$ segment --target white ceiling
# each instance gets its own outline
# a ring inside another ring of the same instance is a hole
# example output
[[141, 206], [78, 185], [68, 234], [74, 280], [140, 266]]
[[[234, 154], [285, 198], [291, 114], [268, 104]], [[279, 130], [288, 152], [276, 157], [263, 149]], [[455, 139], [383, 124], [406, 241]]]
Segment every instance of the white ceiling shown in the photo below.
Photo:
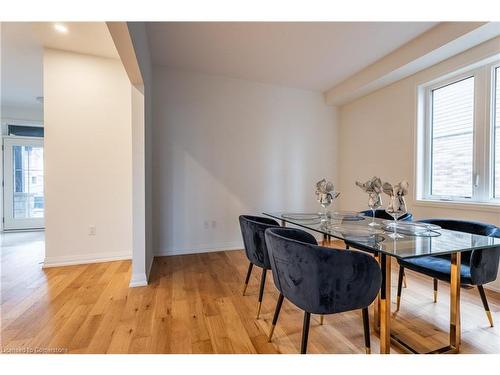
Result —
[[98, 56], [118, 59], [119, 57], [112, 39], [105, 22], [78, 22], [60, 23], [68, 28], [68, 32], [65, 35], [54, 31], [54, 23], [50, 22], [41, 22], [39, 23], [32, 23], [34, 34], [43, 45], [45, 47]]
[[188, 70], [312, 90], [325, 91], [359, 71], [436, 25], [436, 22], [290, 22], [240, 22], [156, 22], [148, 24], [148, 33], [153, 63], [173, 68]]
[[30, 109], [42, 109], [42, 105], [36, 101], [36, 96], [43, 96], [43, 75], [42, 58], [43, 56], [41, 44], [35, 39], [29, 23], [7, 23], [3, 22], [1, 30], [1, 86], [2, 106], [22, 107], [26, 107]]
[[[313, 90], [325, 91], [436, 25], [432, 22], [372, 22], [366, 23], [346, 22], [308, 23], [284, 22], [230, 23], [220, 22], [160, 22], [147, 24], [153, 63], [170, 67]], [[106, 57], [118, 58], [114, 44], [104, 22], [74, 22], [64, 23], [68, 28], [68, 33], [62, 34], [55, 31], [52, 22], [33, 23], [3, 22], [1, 40], [1, 86], [2, 106], [25, 107], [41, 110], [42, 106], [35, 98], [43, 95], [42, 63], [43, 47], [53, 48]]]
[[104, 22], [77, 22], [63, 23], [68, 29], [67, 34], [59, 33], [54, 30], [54, 23], [48, 22], [31, 23], [27, 22], [2, 22], [1, 27], [1, 88], [2, 106], [42, 110], [43, 105], [36, 100], [36, 96], [43, 96], [43, 47], [52, 48], [105, 57], [119, 58], [111, 37]]

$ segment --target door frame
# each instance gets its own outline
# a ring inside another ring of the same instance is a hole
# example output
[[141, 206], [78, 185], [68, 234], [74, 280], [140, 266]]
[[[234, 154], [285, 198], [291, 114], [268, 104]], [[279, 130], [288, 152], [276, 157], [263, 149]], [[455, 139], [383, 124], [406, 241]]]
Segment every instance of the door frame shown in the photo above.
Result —
[[[9, 191], [13, 193], [14, 184], [12, 172], [9, 176], [7, 170], [12, 171], [12, 146], [17, 145], [39, 145], [44, 146], [44, 138], [38, 137], [6, 136], [4, 136], [2, 145], [3, 153], [3, 210], [2, 214], [3, 220], [3, 231], [28, 230], [44, 229], [45, 225], [45, 212], [44, 214], [44, 218], [38, 218], [18, 219], [14, 220], [12, 215], [13, 205], [12, 199], [7, 196]], [[22, 226], [14, 225], [15, 222], [23, 222]]]

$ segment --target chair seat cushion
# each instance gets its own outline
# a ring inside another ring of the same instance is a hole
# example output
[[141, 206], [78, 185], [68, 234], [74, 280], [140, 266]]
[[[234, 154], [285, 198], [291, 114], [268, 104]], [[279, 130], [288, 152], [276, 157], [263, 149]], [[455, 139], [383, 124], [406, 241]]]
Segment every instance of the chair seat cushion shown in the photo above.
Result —
[[[440, 280], [450, 281], [450, 267], [451, 263], [450, 258], [430, 256], [422, 257], [407, 259], [401, 259], [398, 261], [400, 265], [411, 270], [421, 273]], [[471, 274], [469, 265], [462, 263], [461, 268], [461, 284], [472, 284], [471, 278]]]

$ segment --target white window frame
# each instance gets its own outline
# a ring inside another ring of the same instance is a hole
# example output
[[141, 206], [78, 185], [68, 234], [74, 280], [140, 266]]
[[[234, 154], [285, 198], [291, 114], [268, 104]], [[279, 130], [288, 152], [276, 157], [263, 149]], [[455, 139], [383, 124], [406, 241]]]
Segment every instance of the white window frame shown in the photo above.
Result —
[[[416, 175], [417, 181], [416, 198], [417, 202], [430, 202], [495, 206], [500, 205], [500, 197], [494, 198], [494, 149], [495, 119], [494, 115], [495, 85], [495, 69], [500, 66], [499, 55], [485, 61], [426, 83], [418, 87], [417, 104], [418, 111], [417, 148], [417, 162]], [[432, 162], [432, 91], [474, 76], [474, 103], [473, 126], [473, 186], [472, 197], [439, 196], [431, 194]]]
[[6, 136], [3, 139], [3, 148], [4, 152], [3, 159], [3, 179], [4, 183], [3, 196], [3, 228], [5, 231], [12, 230], [32, 230], [43, 229], [45, 226], [45, 212], [43, 218], [14, 218], [12, 196], [14, 193], [14, 181], [12, 165], [13, 165], [12, 148], [15, 146], [39, 146], [44, 147], [44, 138], [40, 137]]
[[[490, 84], [490, 91], [489, 89], [490, 98], [488, 112], [490, 120], [489, 139], [490, 137], [489, 147], [489, 151], [490, 167], [488, 171], [490, 177], [489, 180], [489, 188], [493, 197], [493, 201], [500, 205], [500, 197], [494, 197], [495, 189], [494, 183], [495, 181], [495, 135], [496, 120], [495, 113], [496, 111], [500, 112], [500, 108], [495, 108], [496, 96], [496, 84], [499, 79], [500, 81], [500, 60], [495, 63], [491, 64], [490, 69], [491, 69], [490, 73], [491, 77]], [[498, 68], [498, 75], [495, 74], [495, 72]], [[500, 175], [500, 169], [496, 172]]]

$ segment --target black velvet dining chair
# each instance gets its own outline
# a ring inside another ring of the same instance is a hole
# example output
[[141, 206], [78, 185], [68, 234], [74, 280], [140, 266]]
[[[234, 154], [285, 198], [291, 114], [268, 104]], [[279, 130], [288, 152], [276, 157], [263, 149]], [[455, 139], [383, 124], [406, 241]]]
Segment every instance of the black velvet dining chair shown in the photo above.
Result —
[[[393, 217], [384, 210], [386, 209], [376, 209], [375, 212], [375, 218], [390, 220], [393, 220]], [[398, 221], [412, 221], [413, 217], [412, 213], [407, 212], [398, 219]], [[361, 214], [368, 217], [373, 217], [373, 213], [372, 210], [363, 210], [365, 211], [360, 211]]]
[[279, 224], [273, 219], [262, 217], [246, 215], [239, 216], [239, 221], [242, 234], [245, 251], [249, 263], [243, 291], [243, 296], [245, 294], [251, 274], [254, 265], [263, 269], [262, 270], [258, 301], [257, 319], [259, 319], [265, 285], [267, 270], [271, 269], [264, 233], [267, 228], [274, 227], [279, 227]]
[[370, 353], [370, 340], [368, 307], [376, 297], [381, 285], [381, 272], [377, 262], [370, 255], [355, 251], [318, 246], [315, 237], [301, 229], [283, 228], [271, 228], [266, 230], [265, 234], [274, 282], [280, 294], [277, 303], [268, 340], [271, 341], [284, 298], [288, 300], [296, 306], [304, 311], [304, 316], [301, 349], [302, 354], [306, 354], [311, 314], [334, 314], [358, 309], [362, 309], [366, 353]]
[[[477, 286], [484, 308], [490, 324], [493, 328], [493, 320], [484, 290], [483, 285], [496, 280], [499, 268], [500, 254], [500, 246], [494, 248], [465, 252], [461, 254], [461, 285]], [[450, 268], [451, 260], [450, 255], [444, 255], [442, 256], [429, 256], [403, 260], [398, 260], [400, 268], [399, 270], [397, 300], [397, 312], [400, 308], [402, 279], [406, 268], [433, 278], [434, 290], [434, 302], [437, 302], [438, 280], [450, 282]], [[444, 229], [500, 238], [500, 228], [493, 225], [476, 222], [459, 220], [443, 219], [429, 219], [418, 221], [425, 223], [434, 224], [439, 226]]]

